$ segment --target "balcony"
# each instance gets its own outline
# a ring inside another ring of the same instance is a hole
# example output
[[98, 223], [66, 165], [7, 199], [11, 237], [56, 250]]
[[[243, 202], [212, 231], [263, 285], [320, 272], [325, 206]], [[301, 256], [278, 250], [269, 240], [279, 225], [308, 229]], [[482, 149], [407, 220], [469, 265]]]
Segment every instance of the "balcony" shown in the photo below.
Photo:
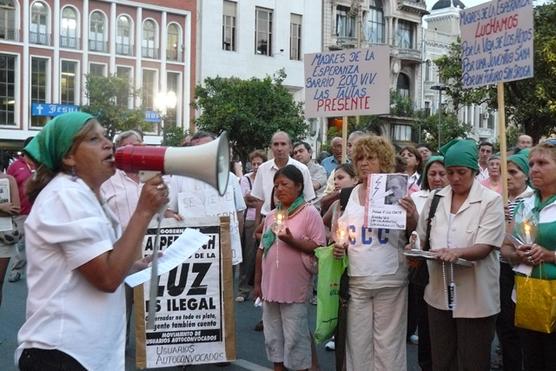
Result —
[[133, 55], [133, 45], [128, 43], [116, 43], [116, 54], [120, 55], [131, 56]]
[[0, 28], [0, 40], [2, 40], [19, 41], [20, 37], [19, 36], [19, 30], [9, 28], [5, 29]]
[[142, 57], [146, 58], [157, 59], [159, 58], [159, 53], [158, 48], [156, 48], [142, 47]]
[[178, 50], [174, 49], [167, 49], [166, 52], [166, 57], [167, 61], [179, 62], [183, 62], [182, 53], [178, 52]]
[[424, 0], [398, 0], [398, 9], [404, 11], [418, 14], [422, 16], [423, 15], [429, 14], [429, 13], [426, 8], [426, 5]]
[[108, 50], [108, 42], [103, 40], [99, 40], [89, 39], [89, 49], [90, 51], [103, 52], [107, 52]]
[[76, 37], [70, 36], [60, 36], [60, 47], [62, 48], [75, 49], [80, 49], [80, 39]]
[[421, 52], [421, 51], [417, 49], [409, 48], [394, 47], [391, 51], [391, 55], [396, 57], [402, 60], [411, 62], [415, 63], [419, 63], [422, 61]]
[[47, 33], [40, 33], [31, 31], [30, 33], [29, 31], [29, 39], [30, 43], [42, 45], [51, 45], [50, 39], [51, 35]]

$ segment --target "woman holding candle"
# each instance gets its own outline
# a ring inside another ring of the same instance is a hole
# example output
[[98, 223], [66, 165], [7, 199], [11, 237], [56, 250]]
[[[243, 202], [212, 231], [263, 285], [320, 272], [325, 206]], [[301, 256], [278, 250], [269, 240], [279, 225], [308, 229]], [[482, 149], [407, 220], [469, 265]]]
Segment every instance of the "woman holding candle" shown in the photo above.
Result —
[[[502, 252], [503, 256], [513, 265], [524, 264], [532, 267], [531, 277], [552, 280], [556, 280], [556, 140], [550, 139], [532, 149], [529, 158], [529, 175], [531, 183], [535, 190], [531, 196], [524, 198], [522, 203], [517, 206], [515, 212], [515, 225], [513, 229], [514, 235], [530, 240], [516, 249], [509, 239], [505, 241]], [[556, 370], [556, 333], [547, 334], [520, 328], [520, 338], [523, 351], [524, 366], [526, 370]], [[536, 220], [539, 222], [526, 224], [526, 220]]]
[[274, 370], [290, 369], [295, 370], [309, 369], [311, 365], [311, 336], [309, 330], [307, 302], [308, 296], [311, 292], [312, 278], [315, 263], [313, 252], [315, 248], [326, 244], [326, 234], [324, 225], [317, 209], [303, 200], [303, 175], [294, 165], [287, 165], [276, 172], [274, 176], [274, 194], [280, 204], [265, 218], [262, 240], [256, 257], [255, 296], [263, 298], [263, 314], [265, 345], [268, 358], [274, 363]]
[[[474, 178], [478, 170], [478, 151], [474, 141], [456, 139], [442, 147], [449, 185], [436, 193], [440, 197], [437, 209], [430, 223], [430, 249], [437, 254], [437, 261], [428, 260], [429, 282], [425, 289], [425, 298], [428, 308], [433, 370], [490, 370], [490, 353], [494, 332], [496, 314], [500, 311], [499, 294], [499, 266], [496, 249], [502, 245], [504, 234], [504, 220], [501, 196], [483, 186]], [[432, 194], [427, 201], [420, 216], [417, 231], [422, 242], [426, 237], [427, 220], [432, 198]], [[454, 264], [460, 257], [473, 262], [473, 267], [465, 267]]]
[[[376, 173], [390, 173], [394, 171], [395, 151], [389, 140], [379, 136], [363, 136], [355, 143], [352, 156], [360, 183], [355, 187], [351, 194], [343, 215], [339, 219], [339, 225], [345, 225], [349, 233], [349, 240], [345, 243], [335, 243], [334, 255], [340, 257], [347, 253], [349, 257], [348, 273], [350, 298], [348, 303], [346, 353], [346, 362], [347, 370], [406, 370], [407, 273], [407, 264], [402, 250], [407, 241], [406, 230], [370, 229], [365, 223], [365, 208], [369, 175]], [[414, 204], [409, 197], [404, 197], [398, 202], [407, 212], [407, 231], [414, 230], [417, 219], [417, 215]]]

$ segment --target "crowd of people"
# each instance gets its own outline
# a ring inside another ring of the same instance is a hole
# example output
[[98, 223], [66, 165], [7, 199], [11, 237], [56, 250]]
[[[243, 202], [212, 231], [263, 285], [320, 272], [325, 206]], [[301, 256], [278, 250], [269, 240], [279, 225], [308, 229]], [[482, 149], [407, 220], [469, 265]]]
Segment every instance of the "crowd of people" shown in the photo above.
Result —
[[[517, 324], [515, 278], [528, 269], [531, 279], [556, 281], [556, 140], [548, 140], [534, 146], [530, 137], [521, 135], [512, 154], [497, 155], [492, 144], [457, 138], [443, 145], [437, 153], [424, 144], [397, 149], [387, 138], [358, 131], [348, 135], [347, 158], [342, 162], [342, 139], [331, 139], [331, 155], [318, 162], [308, 142], [293, 143], [287, 132], [275, 132], [269, 144], [271, 159], [260, 149], [249, 154], [246, 174], [230, 172], [228, 190], [222, 196], [202, 182], [180, 176], [156, 176], [142, 184], [137, 174], [115, 169], [113, 147], [142, 144], [141, 133], [134, 131], [119, 133], [114, 143], [107, 139], [100, 123], [88, 113], [74, 112], [55, 117], [35, 137], [28, 140], [21, 155], [0, 178], [0, 190], [11, 197], [0, 199], [0, 218], [12, 222], [17, 233], [0, 232], [0, 296], [10, 257], [18, 255], [9, 277], [20, 280], [25, 265], [28, 290], [26, 320], [19, 332], [15, 361], [21, 370], [122, 370], [132, 302], [129, 289], [126, 297], [123, 280], [129, 273], [149, 265], [149, 258], [141, 258], [141, 245], [150, 220], [163, 208], [165, 217], [180, 220], [196, 215], [229, 215], [234, 267], [237, 273], [236, 302], [262, 300], [262, 321], [256, 326], [264, 332], [266, 354], [276, 370], [318, 369], [308, 311], [317, 277], [314, 249], [332, 244], [335, 258], [347, 256], [348, 295], [344, 345], [336, 347], [333, 338], [329, 347], [345, 360], [342, 370], [407, 370], [407, 342], [418, 343], [418, 362], [421, 370], [490, 370], [493, 366], [509, 370], [556, 370], [556, 336], [553, 317], [551, 330], [543, 332]], [[369, 187], [372, 174], [405, 174], [390, 177], [385, 205], [396, 205], [405, 213], [405, 229], [370, 228], [368, 223]], [[216, 139], [212, 133], [197, 132], [186, 145], [200, 145]], [[501, 359], [495, 363], [490, 353], [495, 335], [499, 339]], [[428, 259], [406, 256], [408, 250], [428, 251]], [[536, 221], [534, 238], [524, 238], [532, 220]], [[503, 191], [504, 174], [507, 180], [508, 199], [505, 204]], [[501, 159], [507, 159], [507, 175], [502, 173]], [[336, 239], [342, 229], [350, 238]], [[207, 204], [207, 198], [218, 204], [217, 208]]]

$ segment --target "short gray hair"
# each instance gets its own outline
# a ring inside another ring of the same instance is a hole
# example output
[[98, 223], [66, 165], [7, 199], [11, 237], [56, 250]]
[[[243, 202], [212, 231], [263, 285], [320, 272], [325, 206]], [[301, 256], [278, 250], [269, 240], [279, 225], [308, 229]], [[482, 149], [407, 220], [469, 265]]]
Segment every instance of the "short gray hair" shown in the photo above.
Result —
[[122, 142], [126, 139], [132, 136], [136, 136], [136, 137], [141, 143], [143, 142], [143, 138], [142, 136], [138, 131], [134, 130], [127, 130], [117, 135], [114, 141], [114, 143], [117, 148], [120, 147]]

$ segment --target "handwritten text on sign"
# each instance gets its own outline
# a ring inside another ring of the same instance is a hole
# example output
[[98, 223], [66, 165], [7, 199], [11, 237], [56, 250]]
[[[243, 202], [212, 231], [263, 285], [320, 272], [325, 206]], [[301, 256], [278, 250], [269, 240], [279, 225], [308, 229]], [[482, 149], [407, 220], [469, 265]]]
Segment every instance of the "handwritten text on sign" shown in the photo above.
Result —
[[306, 54], [304, 58], [305, 62], [305, 117], [326, 117], [371, 114], [389, 113], [389, 50], [387, 46], [377, 46], [367, 49], [353, 49], [324, 53]]
[[494, 0], [494, 1], [470, 8], [462, 11], [460, 21], [462, 36], [462, 66], [463, 72], [462, 81], [464, 88], [478, 87], [508, 81], [512, 81], [533, 77], [533, 36], [534, 38], [532, 0]]

